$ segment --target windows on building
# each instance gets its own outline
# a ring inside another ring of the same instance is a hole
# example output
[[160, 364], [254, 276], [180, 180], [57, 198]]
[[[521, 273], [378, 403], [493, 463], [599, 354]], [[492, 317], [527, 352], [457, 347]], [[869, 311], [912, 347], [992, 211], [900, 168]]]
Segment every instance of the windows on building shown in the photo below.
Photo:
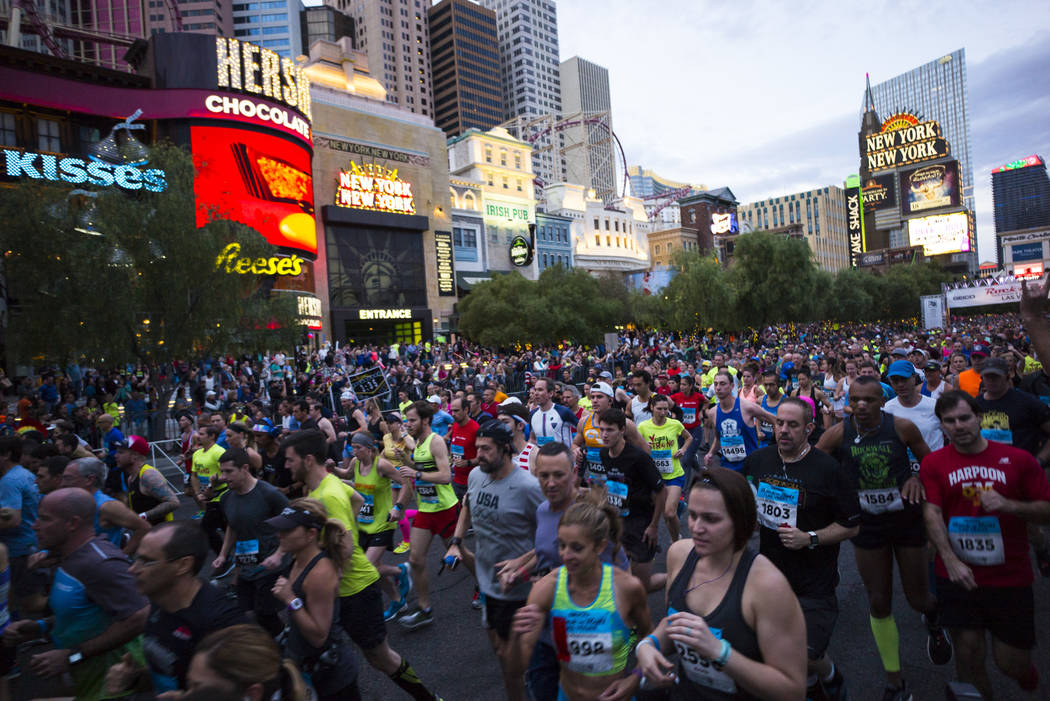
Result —
[[61, 152], [60, 124], [58, 121], [41, 118], [36, 119], [37, 128], [38, 145], [38, 150], [46, 152]]

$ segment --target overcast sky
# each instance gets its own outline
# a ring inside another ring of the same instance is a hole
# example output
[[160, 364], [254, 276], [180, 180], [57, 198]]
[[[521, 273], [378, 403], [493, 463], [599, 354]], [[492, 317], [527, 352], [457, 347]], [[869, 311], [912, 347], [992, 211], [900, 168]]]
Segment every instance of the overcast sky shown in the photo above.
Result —
[[731, 188], [741, 203], [837, 183], [860, 168], [857, 137], [866, 71], [874, 85], [962, 47], [966, 51], [972, 163], [977, 207], [980, 261], [994, 259], [994, 229], [990, 180], [993, 167], [1036, 153], [1050, 159], [1050, 6], [1045, 2], [968, 3], [933, 0], [926, 2], [786, 2], [737, 0], [733, 3], [689, 0], [557, 0], [561, 59], [577, 55], [610, 69], [613, 125], [631, 165], [642, 165], [669, 179]]

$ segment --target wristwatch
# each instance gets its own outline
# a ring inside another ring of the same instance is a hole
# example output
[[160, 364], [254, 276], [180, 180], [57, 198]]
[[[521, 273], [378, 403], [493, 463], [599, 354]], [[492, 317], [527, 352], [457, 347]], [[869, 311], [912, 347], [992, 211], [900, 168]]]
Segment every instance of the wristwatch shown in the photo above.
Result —
[[817, 533], [813, 531], [808, 532], [810, 539], [809, 549], [815, 549], [819, 544], [819, 539]]
[[297, 611], [303, 608], [304, 604], [302, 600], [297, 597], [289, 602], [287, 608], [291, 611]]
[[415, 474], [415, 478], [417, 481], [421, 480], [422, 476], [422, 472], [417, 470]]
[[68, 663], [71, 665], [75, 665], [83, 660], [83, 654], [79, 648], [72, 648], [68, 657]]
[[451, 537], [449, 540], [449, 546], [457, 546], [461, 545], [462, 541], [462, 537]]

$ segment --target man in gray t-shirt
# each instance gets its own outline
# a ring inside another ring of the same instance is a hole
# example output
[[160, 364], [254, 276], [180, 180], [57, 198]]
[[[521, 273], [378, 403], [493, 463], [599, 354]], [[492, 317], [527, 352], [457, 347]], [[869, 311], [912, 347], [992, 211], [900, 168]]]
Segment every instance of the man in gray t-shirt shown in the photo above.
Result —
[[514, 612], [524, 605], [531, 586], [521, 578], [504, 592], [501, 586], [497, 563], [517, 558], [533, 549], [536, 526], [536, 509], [544, 498], [538, 482], [532, 474], [516, 466], [514, 461], [513, 434], [504, 424], [494, 420], [485, 423], [476, 434], [478, 469], [471, 472], [455, 532], [445, 557], [461, 558], [462, 537], [472, 525], [476, 534], [475, 575], [484, 598], [483, 623], [489, 630], [490, 641], [500, 661], [507, 698], [524, 698], [523, 669], [517, 669], [517, 662], [508, 642]]

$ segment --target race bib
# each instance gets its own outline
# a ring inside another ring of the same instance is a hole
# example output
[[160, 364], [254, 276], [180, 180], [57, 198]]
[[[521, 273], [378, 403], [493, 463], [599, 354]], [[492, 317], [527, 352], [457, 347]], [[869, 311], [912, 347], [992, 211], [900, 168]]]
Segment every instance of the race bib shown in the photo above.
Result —
[[236, 565], [244, 567], [250, 567], [259, 564], [259, 540], [242, 540], [235, 543], [235, 550], [234, 561]]
[[211, 480], [211, 475], [206, 475], [198, 474], [197, 476], [202, 489], [206, 489], [209, 487]]
[[759, 422], [759, 428], [762, 434], [764, 440], [768, 441], [773, 439], [774, 433], [774, 428], [773, 424], [763, 421]]
[[689, 407], [691, 408], [682, 408], [683, 416], [683, 424], [690, 425], [695, 423], [697, 414], [696, 408]]
[[542, 446], [547, 444], [553, 441], [555, 439], [551, 436], [537, 436], [537, 444], [542, 447]]
[[866, 513], [873, 514], [901, 511], [904, 507], [899, 488], [893, 486], [892, 488], [860, 490], [858, 494], [861, 509]]
[[586, 450], [586, 460], [588, 472], [591, 480], [598, 479], [604, 482], [605, 476], [605, 469], [600, 456], [600, 448], [594, 448], [588, 447]]
[[993, 516], [983, 517], [951, 517], [948, 524], [949, 539], [954, 552], [962, 561], [968, 564], [986, 566], [1002, 565], [1005, 561], [1004, 545], [998, 517]]
[[439, 502], [436, 485], [418, 480], [416, 482], [416, 488], [417, 496], [420, 502], [428, 504], [438, 504]]
[[464, 446], [460, 445], [452, 444], [450, 447], [450, 453], [453, 460], [458, 459], [462, 459], [464, 456]]
[[567, 667], [574, 672], [586, 674], [602, 673], [611, 671], [613, 667], [613, 649], [611, 632], [597, 632], [593, 633], [568, 633], [566, 643], [569, 656]]
[[625, 517], [629, 515], [629, 509], [627, 505], [627, 500], [628, 488], [625, 483], [616, 481], [610, 479], [606, 481], [609, 503], [614, 507], [620, 510], [621, 517]]
[[993, 440], [998, 442], [1012, 445], [1012, 431], [1007, 429], [985, 428], [981, 430], [981, 435], [988, 440]]
[[374, 495], [372, 494], [359, 492], [364, 499], [364, 503], [361, 508], [358, 514], [357, 521], [363, 524], [370, 524], [374, 522]]
[[652, 450], [651, 456], [659, 472], [663, 475], [667, 475], [672, 473], [674, 468], [672, 454], [670, 450]]
[[732, 462], [739, 462], [744, 460], [747, 456], [744, 440], [742, 435], [737, 435], [733, 436], [723, 436], [720, 440], [720, 448], [722, 457], [727, 461]]
[[757, 504], [758, 519], [761, 525], [774, 530], [784, 525], [794, 528], [796, 527], [799, 498], [799, 490], [794, 488], [772, 485], [765, 482], [760, 482], [757, 492]]
[[[723, 670], [716, 669], [710, 660], [702, 658], [696, 650], [676, 640], [674, 643], [682, 669], [687, 677], [694, 683], [728, 694], [736, 694], [736, 685], [734, 680]], [[715, 628], [709, 628], [713, 635], [721, 641], [721, 629]]]

